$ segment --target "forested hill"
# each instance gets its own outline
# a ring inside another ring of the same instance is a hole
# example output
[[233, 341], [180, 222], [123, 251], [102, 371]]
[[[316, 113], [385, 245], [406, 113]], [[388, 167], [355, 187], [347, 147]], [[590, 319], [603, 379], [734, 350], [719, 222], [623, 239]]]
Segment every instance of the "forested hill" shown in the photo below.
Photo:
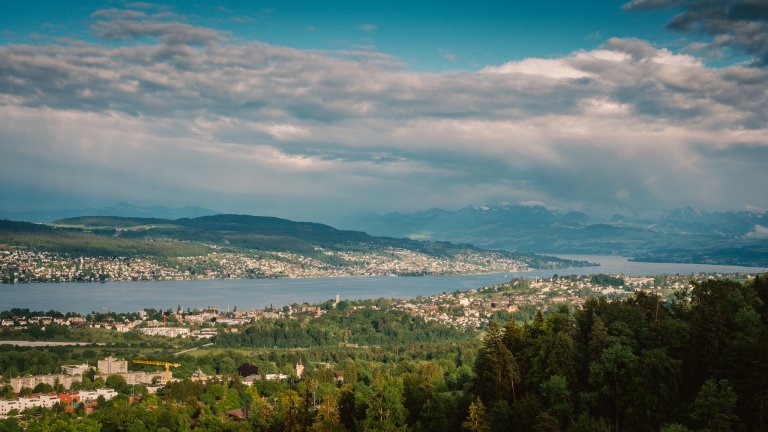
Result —
[[71, 230], [87, 231], [97, 234], [115, 236], [125, 238], [161, 238], [204, 243], [213, 245], [261, 250], [279, 250], [309, 252], [319, 248], [334, 250], [352, 250], [356, 251], [392, 247], [408, 249], [435, 255], [444, 255], [449, 256], [460, 250], [477, 249], [467, 245], [457, 245], [445, 242], [426, 242], [386, 237], [374, 237], [360, 231], [339, 230], [324, 224], [294, 221], [273, 217], [227, 214], [193, 218], [183, 218], [178, 220], [88, 216], [63, 219], [51, 223], [53, 227]]

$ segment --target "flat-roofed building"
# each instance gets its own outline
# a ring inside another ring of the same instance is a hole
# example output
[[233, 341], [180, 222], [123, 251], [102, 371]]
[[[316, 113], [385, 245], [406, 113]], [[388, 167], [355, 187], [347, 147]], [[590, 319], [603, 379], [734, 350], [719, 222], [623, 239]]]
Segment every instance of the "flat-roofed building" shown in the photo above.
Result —
[[69, 375], [78, 375], [80, 376], [91, 368], [88, 364], [80, 364], [78, 365], [63, 365], [61, 368], [62, 373]]
[[50, 408], [60, 401], [59, 400], [58, 396], [42, 395], [41, 396], [28, 398], [24, 397], [12, 400], [0, 400], [0, 415], [7, 415], [12, 410], [17, 410], [19, 413], [27, 409], [35, 407]]
[[148, 335], [153, 336], [176, 337], [180, 337], [187, 338], [190, 334], [190, 329], [183, 327], [157, 327], [153, 328], [142, 328], [138, 329], [139, 332]]
[[[119, 375], [123, 377], [128, 385], [141, 385], [152, 384], [154, 379], [154, 381], [164, 383], [165, 381], [165, 371], [153, 372], [135, 371], [133, 372], [117, 373], [111, 375]], [[101, 378], [105, 380], [109, 375], [102, 374], [97, 376], [97, 378]]]
[[98, 361], [97, 365], [99, 373], [103, 375], [108, 375], [126, 373], [128, 372], [128, 364], [127, 360], [117, 359], [110, 356], [102, 360]]
[[38, 375], [15, 378], [11, 378], [10, 383], [12, 388], [15, 393], [19, 393], [23, 387], [33, 389], [39, 384], [46, 384], [52, 386], [56, 386], [56, 384], [60, 384], [67, 388], [68, 388], [75, 382], [80, 382], [82, 377], [81, 375], [53, 374], [49, 375]]
[[103, 396], [105, 400], [110, 400], [116, 396], [117, 396], [117, 392], [112, 389], [97, 389], [93, 391], [79, 391], [77, 394], [81, 401], [93, 401], [97, 400], [99, 396]]
[[0, 400], [0, 415], [8, 415], [11, 410], [16, 410], [21, 413], [20, 405], [18, 400]]

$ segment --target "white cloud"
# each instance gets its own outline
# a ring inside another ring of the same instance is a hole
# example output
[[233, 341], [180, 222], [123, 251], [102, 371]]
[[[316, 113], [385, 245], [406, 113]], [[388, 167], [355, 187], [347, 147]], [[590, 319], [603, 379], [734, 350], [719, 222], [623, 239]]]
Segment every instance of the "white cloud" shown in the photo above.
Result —
[[[258, 43], [231, 42], [208, 29], [184, 27], [188, 36], [172, 38], [164, 32], [179, 23], [163, 22], [158, 28], [135, 18], [129, 34], [156, 36], [161, 43], [130, 39], [116, 47], [87, 44], [0, 46], [0, 156], [12, 169], [0, 171], [0, 192], [38, 190], [68, 177], [74, 189], [93, 196], [108, 196], [113, 190], [129, 199], [139, 192], [126, 185], [163, 184], [148, 193], [201, 204], [200, 193], [222, 202], [242, 203], [290, 200], [293, 206], [313, 209], [324, 203], [335, 211], [362, 209], [384, 210], [458, 206], [479, 202], [539, 201], [566, 208], [596, 203], [661, 207], [742, 207], [747, 203], [766, 207], [764, 193], [752, 186], [767, 181], [760, 163], [768, 156], [768, 107], [765, 103], [766, 71], [736, 66], [719, 69], [709, 68], [691, 55], [676, 54], [635, 39], [610, 39], [603, 47], [549, 59], [527, 59], [485, 68], [478, 72], [432, 73], [407, 71], [398, 60], [375, 51], [333, 52], [306, 51]], [[126, 32], [119, 17], [106, 22], [116, 36]]]
[[595, 98], [586, 98], [582, 99], [581, 104], [586, 113], [596, 115], [625, 115], [630, 113], [630, 108], [628, 104], [618, 103], [615, 102], [610, 99], [603, 97], [599, 97]]
[[532, 200], [528, 200], [526, 201], [519, 201], [518, 204], [523, 206], [530, 207], [543, 207], [547, 208], [547, 204], [541, 201]]
[[746, 238], [755, 239], [768, 239], [768, 227], [760, 225], [755, 225], [752, 231], [748, 232], [745, 236]]
[[309, 132], [307, 129], [288, 124], [274, 124], [266, 127], [267, 132], [271, 135], [278, 140], [287, 140], [296, 139], [308, 136]]
[[482, 69], [481, 72], [489, 73], [508, 74], [517, 73], [540, 77], [554, 78], [558, 79], [563, 78], [585, 78], [591, 75], [570, 66], [564, 59], [549, 59], [529, 58], [519, 61], [512, 61], [499, 66], [492, 66]]

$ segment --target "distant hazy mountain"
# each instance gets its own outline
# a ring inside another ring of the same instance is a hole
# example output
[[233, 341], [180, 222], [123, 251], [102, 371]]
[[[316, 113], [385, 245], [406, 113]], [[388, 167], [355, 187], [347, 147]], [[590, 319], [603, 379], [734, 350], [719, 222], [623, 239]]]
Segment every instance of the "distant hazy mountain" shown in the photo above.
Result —
[[188, 206], [177, 208], [170, 208], [162, 206], [138, 206], [125, 203], [121, 203], [115, 206], [99, 208], [88, 207], [79, 209], [49, 210], [20, 212], [9, 212], [0, 210], [0, 219], [5, 219], [38, 223], [48, 223], [60, 219], [89, 215], [154, 218], [168, 219], [191, 218], [217, 214], [221, 212], [195, 206]]
[[768, 266], [768, 214], [752, 212], [708, 212], [685, 208], [663, 213], [631, 215], [615, 215], [605, 218], [591, 216], [580, 212], [553, 210], [540, 206], [505, 205], [501, 206], [472, 206], [453, 211], [437, 209], [413, 213], [365, 214], [348, 218], [339, 225], [345, 228], [363, 230], [371, 234], [473, 244], [484, 248], [531, 251], [541, 253], [584, 254], [619, 254], [643, 260], [670, 262], [696, 262]]

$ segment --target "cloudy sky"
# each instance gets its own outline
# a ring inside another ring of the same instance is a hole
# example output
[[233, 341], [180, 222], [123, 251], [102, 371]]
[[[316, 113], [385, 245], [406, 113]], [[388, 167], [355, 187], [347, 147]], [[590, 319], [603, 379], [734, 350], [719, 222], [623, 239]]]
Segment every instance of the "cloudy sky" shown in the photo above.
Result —
[[27, 0], [5, 4], [0, 19], [0, 209], [14, 211], [112, 205], [121, 202], [171, 206], [198, 205], [223, 211], [280, 216], [303, 220], [330, 220], [345, 213], [367, 211], [408, 211], [485, 204], [535, 202], [558, 208], [670, 209], [686, 206], [712, 210], [768, 208], [768, 4], [763, 0], [737, 1], [685, 0], [438, 2], [239, 1], [158, 3], [106, 1], [71, 2]]

